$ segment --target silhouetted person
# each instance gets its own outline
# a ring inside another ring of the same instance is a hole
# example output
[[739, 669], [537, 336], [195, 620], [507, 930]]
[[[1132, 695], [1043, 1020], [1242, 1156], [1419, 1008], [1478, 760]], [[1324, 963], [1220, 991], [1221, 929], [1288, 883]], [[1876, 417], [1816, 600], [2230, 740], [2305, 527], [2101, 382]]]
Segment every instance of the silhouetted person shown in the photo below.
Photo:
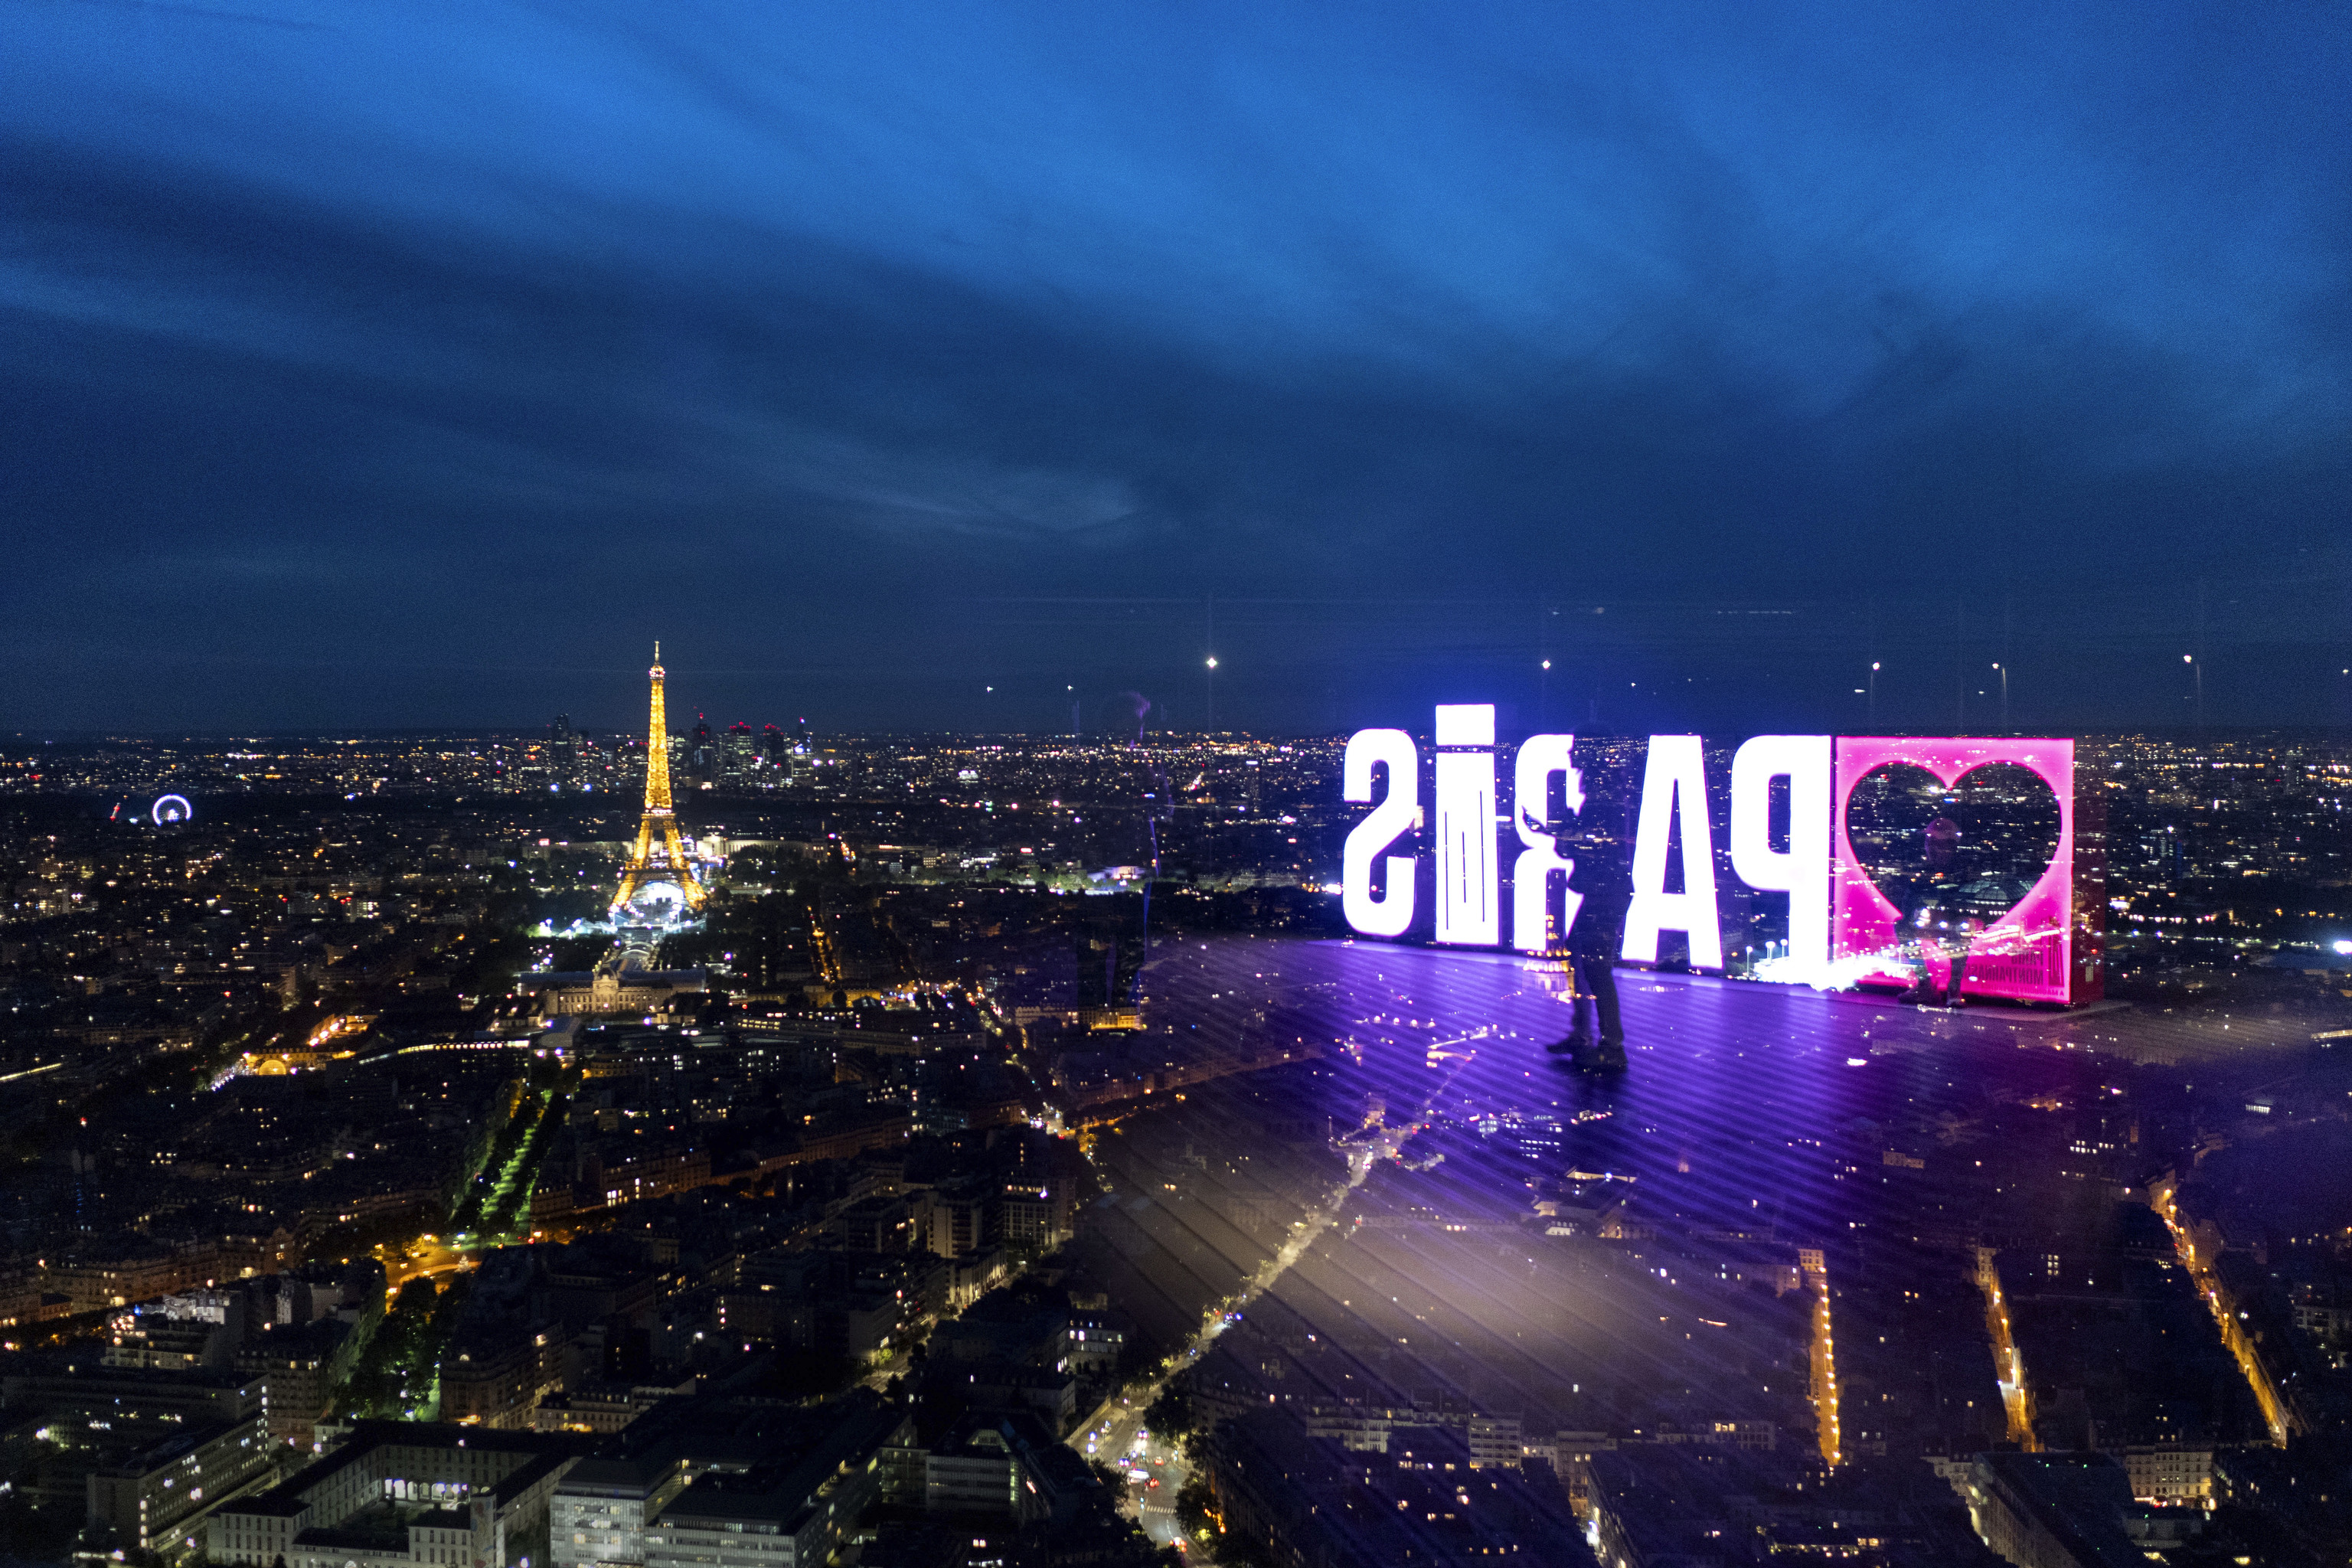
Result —
[[1626, 1066], [1619, 997], [1614, 977], [1631, 900], [1630, 803], [1612, 777], [1597, 768], [1584, 771], [1585, 805], [1570, 828], [1560, 836], [1560, 847], [1575, 864], [1569, 882], [1580, 900], [1566, 938], [1575, 991], [1570, 1033], [1550, 1049], [1570, 1056], [1577, 1067], [1618, 1071]]

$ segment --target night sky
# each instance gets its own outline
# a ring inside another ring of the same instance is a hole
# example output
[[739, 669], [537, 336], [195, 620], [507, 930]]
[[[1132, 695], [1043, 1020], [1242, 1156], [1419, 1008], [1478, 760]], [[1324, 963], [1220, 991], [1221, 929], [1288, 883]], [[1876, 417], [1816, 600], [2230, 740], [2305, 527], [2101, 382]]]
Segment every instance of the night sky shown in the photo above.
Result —
[[1517, 726], [1865, 729], [1861, 672], [1882, 661], [1877, 728], [1997, 728], [1997, 659], [2012, 666], [2014, 724], [2063, 730], [2190, 721], [2183, 653], [2203, 652], [2211, 723], [2343, 721], [2352, 710], [2352, 9], [2334, 3], [1955, 5], [791, 4], [12, 0], [0, 16], [0, 505], [9, 547], [1, 732], [292, 731], [635, 722], [653, 638], [663, 639], [673, 716], [883, 728], [1098, 726], [1140, 689], [1167, 722], [1297, 730], [1426, 721], [1430, 700], [1499, 700]]

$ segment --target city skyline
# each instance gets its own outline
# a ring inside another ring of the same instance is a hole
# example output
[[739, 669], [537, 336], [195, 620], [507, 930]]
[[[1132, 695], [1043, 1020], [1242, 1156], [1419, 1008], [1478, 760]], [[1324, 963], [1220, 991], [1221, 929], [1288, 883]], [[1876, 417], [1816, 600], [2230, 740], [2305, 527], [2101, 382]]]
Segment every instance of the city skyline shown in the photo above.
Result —
[[[362, 1537], [418, 1566], [461, 1547], [489, 1561], [688, 1567], [709, 1532], [807, 1520], [809, 1550], [933, 1551], [942, 1530], [1010, 1552], [1086, 1547], [1128, 1568], [1254, 1562], [1252, 1542], [1382, 1563], [1436, 1546], [1561, 1564], [1737, 1538], [1751, 1561], [1795, 1547], [1886, 1568], [1951, 1568], [2054, 1518], [2140, 1560], [2279, 1562], [2346, 1538], [2343, 1510], [2300, 1495], [2338, 1451], [2352, 1313], [2342, 1149], [2352, 1012], [2346, 748], [2330, 737], [2110, 738], [2069, 748], [2104, 798], [2104, 999], [2037, 1008], [1993, 993], [1924, 1002], [1883, 973], [1833, 991], [1777, 983], [1797, 902], [1756, 887], [1734, 828], [1716, 961], [1675, 932], [1622, 976], [1630, 1072], [1595, 1077], [1547, 1050], [1584, 990], [1583, 959], [1349, 939], [1334, 879], [1366, 805], [1344, 798], [1339, 738], [849, 737], [758, 730], [593, 748], [561, 722], [530, 737], [101, 746], [0, 773], [0, 1357], [13, 1446], [0, 1521], [39, 1556], [76, 1543], [311, 1568]], [[701, 909], [615, 910], [659, 824], [661, 758]], [[1969, 844], [2050, 830], [2015, 779], [1951, 805]], [[1895, 875], [1922, 832], [1901, 790], [1866, 806], [1873, 876]], [[1575, 751], [1590, 798], [1646, 744], [1622, 737]], [[809, 1511], [807, 1455], [861, 1478]], [[537, 1479], [446, 1506], [482, 1473]], [[1736, 745], [1703, 747], [1709, 778], [1737, 777]]]

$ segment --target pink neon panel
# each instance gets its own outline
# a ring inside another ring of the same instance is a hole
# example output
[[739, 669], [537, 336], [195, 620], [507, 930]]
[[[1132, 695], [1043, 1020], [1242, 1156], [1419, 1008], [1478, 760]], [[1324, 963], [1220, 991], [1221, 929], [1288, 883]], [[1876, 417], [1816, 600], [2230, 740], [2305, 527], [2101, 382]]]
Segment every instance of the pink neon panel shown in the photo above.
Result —
[[[2041, 777], [2055, 795], [2061, 831], [2050, 864], [2019, 903], [1975, 937], [1963, 989], [1964, 995], [2065, 1003], [2071, 1000], [2074, 846], [2074, 741], [2063, 739], [2010, 739], [1841, 737], [1836, 741], [1832, 836], [1832, 948], [1837, 960], [1876, 954], [1881, 961], [1854, 978], [1861, 983], [1908, 984], [1913, 977], [1899, 953], [1898, 911], [1864, 870], [1847, 831], [1848, 801], [1856, 785], [1874, 770], [1890, 763], [1909, 763], [1931, 773], [1948, 788], [1975, 768], [2000, 762], [2019, 764]], [[1949, 965], [1931, 952], [1927, 963], [1936, 985], [1947, 984]]]

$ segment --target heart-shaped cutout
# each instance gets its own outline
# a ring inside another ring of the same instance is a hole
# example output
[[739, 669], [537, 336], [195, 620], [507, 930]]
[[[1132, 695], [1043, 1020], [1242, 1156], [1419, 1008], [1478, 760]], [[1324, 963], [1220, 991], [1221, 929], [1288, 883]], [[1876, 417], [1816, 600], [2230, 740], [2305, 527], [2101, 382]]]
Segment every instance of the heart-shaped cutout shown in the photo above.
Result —
[[2016, 763], [1980, 763], [1948, 785], [1925, 768], [1907, 763], [1884, 763], [1857, 780], [1845, 803], [1845, 828], [1857, 865], [1903, 919], [1926, 907], [1971, 919], [1979, 929], [2000, 919], [2025, 899], [2056, 856], [2063, 826], [2059, 804], [2050, 785], [2037, 773]]

